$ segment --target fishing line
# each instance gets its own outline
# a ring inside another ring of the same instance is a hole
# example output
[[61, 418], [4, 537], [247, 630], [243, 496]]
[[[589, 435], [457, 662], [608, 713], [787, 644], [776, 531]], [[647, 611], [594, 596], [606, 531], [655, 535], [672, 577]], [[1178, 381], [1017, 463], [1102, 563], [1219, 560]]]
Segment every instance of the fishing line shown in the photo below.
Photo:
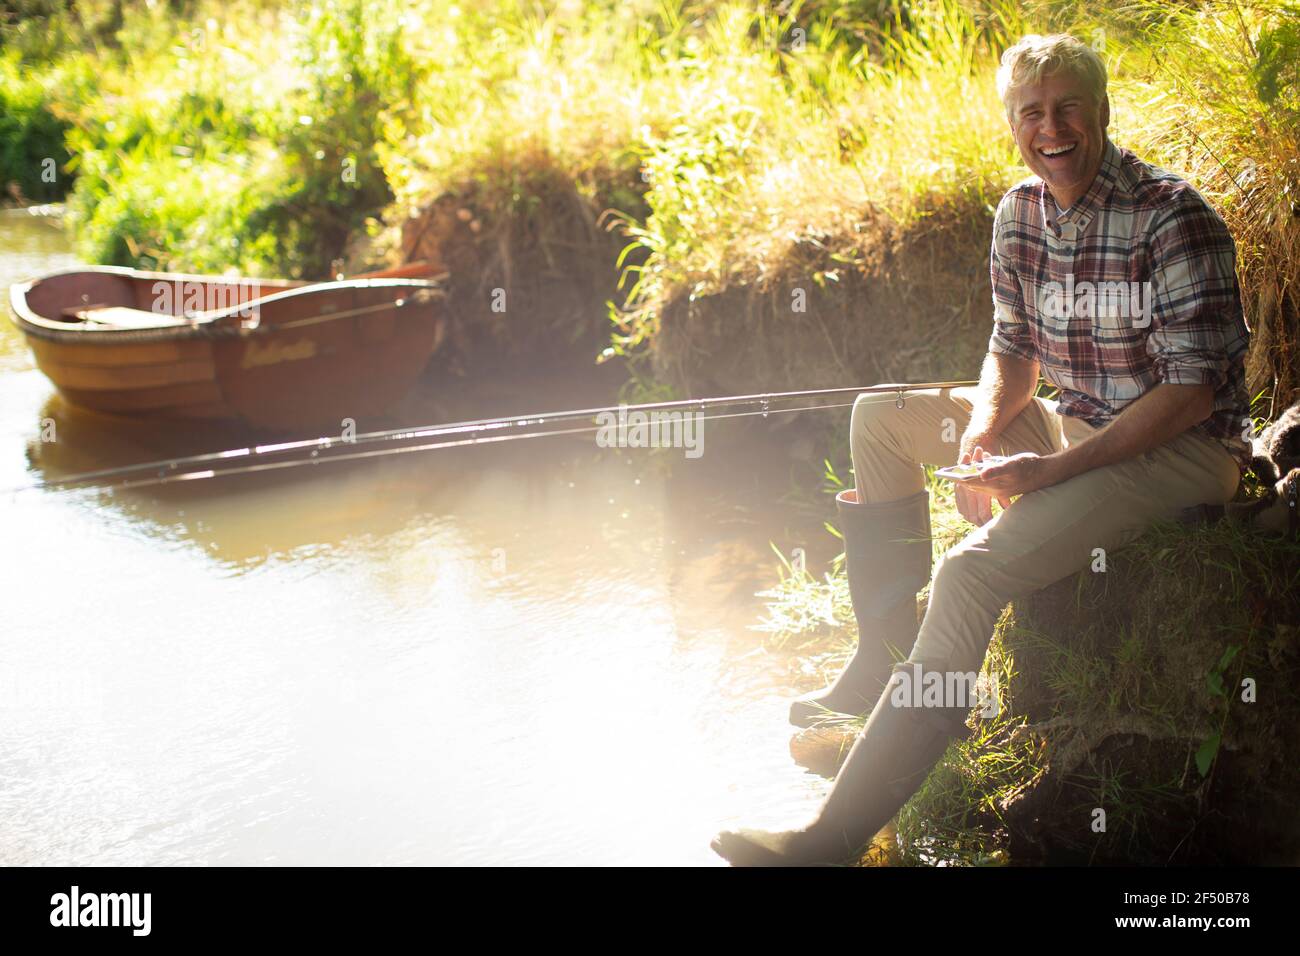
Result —
[[[850, 407], [861, 393], [879, 393], [903, 407], [906, 392], [924, 389], [975, 386], [976, 381], [964, 381], [834, 388], [611, 406], [366, 432], [347, 439], [333, 436], [258, 445], [78, 473], [9, 490], [66, 490], [93, 485], [110, 488], [129, 489], [334, 462], [548, 436], [584, 434], [610, 428], [611, 424], [591, 424], [570, 428], [557, 427], [573, 421], [614, 415], [615, 427], [623, 431], [630, 416], [654, 413], [683, 412], [704, 421]], [[772, 408], [775, 401], [853, 394], [854, 401]], [[709, 409], [758, 404], [757, 409], [723, 414], [705, 414]]]

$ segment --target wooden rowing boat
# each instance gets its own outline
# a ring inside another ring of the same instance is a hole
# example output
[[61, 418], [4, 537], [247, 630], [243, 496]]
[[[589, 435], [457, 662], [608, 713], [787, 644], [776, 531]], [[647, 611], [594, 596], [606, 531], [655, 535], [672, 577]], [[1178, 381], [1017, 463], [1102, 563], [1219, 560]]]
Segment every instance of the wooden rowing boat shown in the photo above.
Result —
[[443, 292], [437, 280], [409, 278], [401, 268], [383, 276], [318, 283], [150, 272], [107, 266], [62, 271], [11, 287], [11, 303], [15, 320], [42, 371], [70, 403], [85, 409], [117, 415], [182, 419], [237, 419], [255, 428], [282, 431], [309, 426], [341, 427], [342, 420], [380, 415], [410, 389], [443, 339], [446, 323]]

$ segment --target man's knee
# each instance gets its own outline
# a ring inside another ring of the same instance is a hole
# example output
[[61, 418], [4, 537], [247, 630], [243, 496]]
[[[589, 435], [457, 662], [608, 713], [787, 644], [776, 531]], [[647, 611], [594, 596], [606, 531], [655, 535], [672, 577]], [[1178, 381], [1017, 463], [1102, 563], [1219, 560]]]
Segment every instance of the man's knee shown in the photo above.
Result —
[[932, 592], [941, 590], [968, 594], [973, 597], [988, 592], [987, 578], [992, 568], [994, 556], [980, 545], [972, 543], [968, 540], [956, 545], [943, 555], [936, 566], [931, 587]]
[[851, 418], [853, 432], [870, 432], [879, 428], [886, 416], [886, 410], [895, 407], [890, 403], [881, 401], [883, 395], [876, 393], [861, 393], [856, 398], [853, 405]]
[[898, 424], [897, 409], [892, 398], [881, 393], [861, 393], [855, 400], [852, 411], [850, 430], [850, 444], [856, 454], [870, 446], [883, 444], [893, 446], [895, 441], [891, 435], [891, 429]]

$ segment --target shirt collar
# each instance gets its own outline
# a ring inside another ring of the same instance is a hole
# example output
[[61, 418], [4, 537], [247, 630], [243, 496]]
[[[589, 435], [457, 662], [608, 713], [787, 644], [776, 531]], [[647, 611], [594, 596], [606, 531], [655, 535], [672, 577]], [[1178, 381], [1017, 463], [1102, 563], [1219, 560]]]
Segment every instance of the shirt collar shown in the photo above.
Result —
[[1045, 227], [1055, 232], [1059, 224], [1074, 224], [1080, 234], [1085, 230], [1098, 209], [1110, 198], [1119, 176], [1122, 156], [1119, 149], [1106, 136], [1100, 168], [1087, 192], [1068, 208], [1058, 220], [1054, 201], [1044, 181], [1040, 184], [1041, 194], [1041, 208]]

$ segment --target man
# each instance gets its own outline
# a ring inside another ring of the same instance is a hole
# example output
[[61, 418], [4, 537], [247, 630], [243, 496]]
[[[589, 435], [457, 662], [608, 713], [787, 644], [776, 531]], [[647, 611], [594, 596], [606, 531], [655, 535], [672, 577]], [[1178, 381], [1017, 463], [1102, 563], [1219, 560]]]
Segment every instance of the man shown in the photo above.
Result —
[[[713, 849], [737, 865], [791, 865], [838, 862], [854, 856], [917, 790], [952, 738], [964, 735], [972, 699], [960, 691], [980, 668], [997, 617], [1006, 603], [1092, 565], [1099, 554], [1123, 547], [1155, 519], [1175, 517], [1184, 508], [1232, 499], [1249, 455], [1244, 359], [1248, 342], [1235, 275], [1235, 249], [1224, 223], [1188, 183], [1111, 144], [1105, 65], [1090, 47], [1069, 35], [1030, 36], [1005, 52], [997, 83], [1019, 151], [1034, 176], [1009, 190], [996, 211], [991, 252], [994, 324], [978, 388], [918, 390], [897, 409], [893, 396], [861, 395], [853, 408], [850, 439], [857, 487], [837, 499], [859, 639], [855, 657], [831, 689], [796, 701], [790, 718], [805, 725], [826, 712], [871, 713], [814, 822], [798, 830], [722, 832]], [[978, 462], [995, 449], [1010, 458], [957, 485], [957, 508], [977, 528], [940, 560], [923, 622], [916, 626], [915, 595], [930, 575], [929, 504], [921, 463]], [[1059, 403], [1035, 398], [1039, 370], [1062, 391]]]

